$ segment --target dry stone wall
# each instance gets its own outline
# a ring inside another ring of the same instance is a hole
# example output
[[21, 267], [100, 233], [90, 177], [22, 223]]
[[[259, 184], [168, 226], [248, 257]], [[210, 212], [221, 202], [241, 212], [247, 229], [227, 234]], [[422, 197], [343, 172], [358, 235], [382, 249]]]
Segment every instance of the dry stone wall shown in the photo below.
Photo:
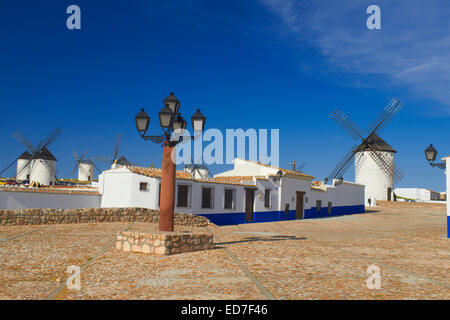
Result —
[[118, 232], [116, 240], [116, 249], [127, 252], [134, 252], [147, 254], [168, 255], [214, 249], [214, 239], [212, 234], [202, 233], [150, 233], [128, 232]]
[[[35, 225], [46, 224], [64, 224], [87, 223], [116, 222], [136, 222], [159, 223], [160, 211], [142, 208], [94, 208], [90, 209], [36, 209], [14, 210], [8, 210], [0, 211], [0, 225], [7, 226]], [[204, 227], [211, 225], [211, 223], [207, 218], [191, 214], [183, 214], [175, 213], [174, 221], [175, 225], [181, 226]]]

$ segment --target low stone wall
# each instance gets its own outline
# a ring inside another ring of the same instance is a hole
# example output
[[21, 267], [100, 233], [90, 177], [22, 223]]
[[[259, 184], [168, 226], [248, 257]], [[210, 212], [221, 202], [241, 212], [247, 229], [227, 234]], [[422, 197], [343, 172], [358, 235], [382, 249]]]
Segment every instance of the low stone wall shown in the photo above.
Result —
[[[0, 211], [0, 225], [7, 226], [33, 225], [46, 224], [63, 224], [86, 223], [115, 222], [136, 222], [159, 223], [159, 211], [142, 208], [95, 208], [91, 209], [37, 209], [15, 210], [8, 210]], [[183, 226], [204, 227], [211, 225], [211, 222], [205, 217], [189, 214], [183, 214], [175, 213], [174, 221], [175, 225]]]
[[213, 249], [214, 247], [214, 240], [212, 234], [194, 233], [180, 233], [174, 232], [166, 233], [162, 232], [154, 233], [124, 232], [117, 232], [116, 249], [126, 252], [135, 252], [147, 254], [167, 255]]
[[385, 201], [377, 200], [377, 206], [383, 207], [396, 208], [425, 208], [430, 209], [445, 210], [446, 206], [446, 202], [438, 203], [416, 202], [394, 201]]

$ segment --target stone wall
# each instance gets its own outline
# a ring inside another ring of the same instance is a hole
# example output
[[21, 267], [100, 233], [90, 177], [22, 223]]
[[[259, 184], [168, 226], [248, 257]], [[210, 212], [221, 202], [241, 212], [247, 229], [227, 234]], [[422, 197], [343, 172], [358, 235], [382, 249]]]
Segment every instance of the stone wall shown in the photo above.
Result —
[[446, 202], [438, 203], [420, 202], [416, 202], [394, 201], [386, 201], [376, 200], [377, 206], [383, 207], [396, 208], [423, 208], [441, 210], [445, 210], [446, 204]]
[[214, 247], [214, 239], [212, 234], [194, 233], [166, 233], [162, 232], [154, 233], [124, 232], [117, 232], [116, 249], [126, 252], [135, 252], [147, 254], [167, 255], [213, 249]]
[[[136, 222], [159, 223], [159, 211], [142, 208], [95, 208], [91, 209], [36, 209], [14, 210], [8, 210], [0, 211], [0, 225], [6, 226], [50, 224], [96, 223], [105, 222]], [[176, 225], [182, 226], [203, 227], [211, 225], [210, 221], [207, 218], [191, 214], [183, 214], [175, 213], [174, 221]]]

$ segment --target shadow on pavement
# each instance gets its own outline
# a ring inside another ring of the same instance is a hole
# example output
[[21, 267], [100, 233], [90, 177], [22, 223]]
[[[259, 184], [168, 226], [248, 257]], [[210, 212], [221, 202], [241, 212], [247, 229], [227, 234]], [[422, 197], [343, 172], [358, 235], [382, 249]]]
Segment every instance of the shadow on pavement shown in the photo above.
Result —
[[216, 248], [221, 248], [216, 246], [224, 245], [241, 243], [260, 242], [274, 242], [278, 241], [295, 240], [306, 240], [306, 238], [304, 237], [299, 238], [295, 236], [272, 236], [268, 237], [247, 237], [242, 240], [233, 241], [227, 242], [222, 242], [216, 243], [215, 242]]

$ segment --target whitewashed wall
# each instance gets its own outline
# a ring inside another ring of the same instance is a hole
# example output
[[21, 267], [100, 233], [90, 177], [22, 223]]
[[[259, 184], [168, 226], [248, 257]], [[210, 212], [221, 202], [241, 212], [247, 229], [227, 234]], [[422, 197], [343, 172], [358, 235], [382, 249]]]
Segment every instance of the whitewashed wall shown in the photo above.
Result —
[[[153, 209], [158, 209], [159, 179], [136, 174], [132, 172], [125, 167], [120, 167], [120, 168], [104, 171], [99, 177], [100, 193], [102, 194], [101, 207], [139, 207]], [[140, 182], [148, 183], [148, 187], [147, 191], [140, 191]]]
[[[355, 182], [366, 186], [365, 191], [365, 203], [367, 206], [369, 198], [379, 200], [387, 200], [387, 192], [388, 188], [393, 188], [394, 182], [393, 177], [387, 177], [370, 155], [368, 151], [355, 153], [355, 164], [356, 168], [355, 173]], [[380, 152], [385, 157], [394, 163], [395, 158], [393, 152]], [[393, 201], [393, 194], [391, 194], [391, 198]]]
[[101, 196], [99, 195], [86, 195], [68, 194], [46, 193], [38, 192], [34, 193], [26, 192], [10, 192], [0, 191], [0, 210], [17, 210], [35, 208], [68, 209], [85, 208], [100, 208]]
[[281, 192], [280, 211], [285, 211], [285, 205], [289, 203], [289, 210], [296, 210], [296, 196], [297, 198], [296, 192], [298, 191], [305, 192], [304, 201], [304, 209], [306, 210], [311, 207], [311, 195], [312, 193], [310, 185], [311, 185], [311, 181], [307, 180], [303, 180], [284, 177], [281, 180]]
[[395, 189], [395, 193], [398, 197], [399, 196], [420, 201], [429, 201], [430, 199], [430, 191], [426, 189], [420, 188], [397, 188]]

